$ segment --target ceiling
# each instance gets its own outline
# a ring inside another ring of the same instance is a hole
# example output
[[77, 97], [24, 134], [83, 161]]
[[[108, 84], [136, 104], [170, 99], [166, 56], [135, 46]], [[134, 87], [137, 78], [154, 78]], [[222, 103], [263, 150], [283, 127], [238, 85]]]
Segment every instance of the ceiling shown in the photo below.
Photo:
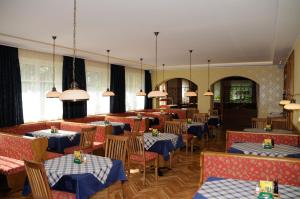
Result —
[[[189, 63], [188, 50], [193, 48], [192, 64], [196, 66], [206, 65], [208, 57], [215, 65], [249, 65], [277, 64], [285, 61], [300, 33], [300, 0], [178, 0], [77, 0], [78, 13], [77, 18], [77, 47], [82, 50], [78, 52], [79, 56], [84, 58], [101, 61], [105, 61], [105, 49], [111, 49], [111, 54], [114, 58], [113, 62], [137, 67], [139, 58], [143, 57], [146, 64], [155, 65], [155, 42], [154, 31], [159, 31], [158, 42], [158, 60], [159, 66], [163, 63], [171, 67], [184, 67]], [[28, 0], [24, 1], [16, 0], [0, 0], [0, 43], [17, 47], [47, 52], [51, 52], [51, 46], [44, 44], [52, 42], [51, 35], [57, 35], [56, 44], [67, 47], [72, 47], [73, 15], [73, 0]], [[59, 48], [57, 53], [68, 55], [72, 54], [70, 50], [63, 48]], [[38, 41], [42, 43], [33, 42], [28, 40]]]

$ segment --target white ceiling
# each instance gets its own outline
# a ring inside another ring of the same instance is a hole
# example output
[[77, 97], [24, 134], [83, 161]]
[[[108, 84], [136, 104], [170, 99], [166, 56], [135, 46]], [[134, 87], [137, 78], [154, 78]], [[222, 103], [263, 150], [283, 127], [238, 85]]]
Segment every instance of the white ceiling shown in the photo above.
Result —
[[[264, 63], [279, 63], [280, 59], [285, 60], [300, 33], [300, 0], [156, 0], [77, 0], [78, 8], [78, 22], [77, 41], [79, 49], [96, 53], [90, 54], [79, 52], [79, 56], [94, 60], [105, 61], [104, 57], [96, 54], [105, 54], [105, 49], [111, 49], [111, 55], [122, 59], [114, 59], [113, 62], [129, 65], [136, 65], [126, 60], [138, 61], [142, 56], [147, 64], [155, 65], [155, 38], [153, 32], [158, 30], [159, 65], [164, 63], [168, 66], [182, 66], [189, 63], [188, 50], [193, 48], [193, 65], [202, 65], [206, 63], [208, 58], [219, 65], [226, 63], [245, 63], [249, 65], [249, 62]], [[14, 38], [9, 36], [25, 38], [48, 43], [52, 42], [51, 35], [57, 34], [57, 44], [72, 48], [73, 0], [0, 0], [0, 43], [33, 50], [51, 52], [51, 47], [46, 45]], [[58, 49], [58, 53], [70, 55], [71, 51], [64, 49]]]

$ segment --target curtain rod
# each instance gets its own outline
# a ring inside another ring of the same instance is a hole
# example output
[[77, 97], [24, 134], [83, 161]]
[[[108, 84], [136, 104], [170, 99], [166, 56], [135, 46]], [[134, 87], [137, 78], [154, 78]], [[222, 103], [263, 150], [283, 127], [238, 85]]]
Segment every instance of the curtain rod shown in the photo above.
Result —
[[[29, 42], [36, 43], [52, 47], [52, 44], [48, 43], [49, 42], [44, 42], [32, 39], [25, 38], [17, 36], [11, 35], [5, 33], [1, 33], [0, 31], [0, 36], [8, 37], [11, 38], [25, 41]], [[77, 49], [78, 52], [86, 53], [92, 55], [100, 56], [104, 57], [108, 57], [107, 56], [99, 53], [97, 53], [90, 51], [85, 50]], [[133, 63], [137, 65], [141, 64], [137, 61], [130, 60], [116, 57], [111, 56], [111, 58], [116, 59], [121, 61], [125, 61], [131, 63]], [[68, 50], [73, 50], [73, 48], [67, 47], [68, 46], [58, 45], [57, 43], [56, 47]], [[153, 65], [149, 64], [144, 64], [147, 66], [154, 67]]]

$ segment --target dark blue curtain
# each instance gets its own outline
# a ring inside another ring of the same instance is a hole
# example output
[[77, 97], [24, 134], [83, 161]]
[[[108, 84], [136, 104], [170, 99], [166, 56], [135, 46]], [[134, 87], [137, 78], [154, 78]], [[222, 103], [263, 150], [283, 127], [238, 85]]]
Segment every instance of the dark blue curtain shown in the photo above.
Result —
[[[77, 118], [84, 117], [87, 115], [87, 102], [85, 101], [80, 101], [76, 102], [63, 102], [63, 119]], [[63, 63], [63, 78], [62, 83], [63, 91], [69, 89], [72, 81], [72, 77], [73, 65], [72, 67], [73, 58], [71, 57], [64, 56]], [[78, 84], [78, 87], [81, 89], [86, 90], [86, 78], [85, 67], [85, 63], [83, 59], [76, 58], [75, 63], [75, 79]]]
[[[145, 93], [147, 93], [148, 94], [151, 90], [152, 92], [152, 86], [151, 75], [149, 70], [145, 70]], [[144, 108], [147, 109], [152, 109], [152, 98], [148, 98], [146, 95], [145, 100]]]
[[111, 97], [110, 98], [110, 112], [113, 113], [122, 113], [126, 111], [125, 104], [125, 68], [124, 66], [114, 65], [112, 63], [111, 68], [110, 88], [111, 92], [112, 90], [115, 94], [115, 96]]
[[21, 78], [19, 61], [18, 54], [18, 49], [16, 48], [4, 46], [0, 45], [0, 89], [1, 93], [0, 98], [0, 127], [11, 126], [24, 123], [23, 119], [22, 96]]

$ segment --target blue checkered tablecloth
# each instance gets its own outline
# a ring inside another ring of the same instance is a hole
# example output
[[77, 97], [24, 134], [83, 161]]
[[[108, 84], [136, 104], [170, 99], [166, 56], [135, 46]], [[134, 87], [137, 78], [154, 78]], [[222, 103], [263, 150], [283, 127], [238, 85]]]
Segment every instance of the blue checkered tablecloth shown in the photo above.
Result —
[[60, 157], [48, 160], [44, 164], [49, 183], [52, 187], [53, 186], [58, 182], [61, 177], [65, 175], [78, 174], [84, 174], [89, 173], [95, 176], [100, 182], [104, 184], [113, 165], [111, 159], [109, 158], [99, 156], [91, 155], [86, 154], [86, 161], [80, 164], [74, 163], [74, 158], [73, 154], [69, 154], [71, 155], [67, 155]]
[[241, 153], [252, 155], [268, 156], [277, 157], [284, 157], [289, 156], [295, 154], [300, 154], [300, 149], [299, 147], [289, 146], [290, 145], [276, 144], [275, 143], [274, 148], [270, 149], [264, 149], [261, 143], [234, 143], [229, 151], [229, 152], [235, 149], [236, 149], [243, 152]]
[[265, 133], [280, 134], [293, 134], [293, 131], [286, 130], [282, 129], [272, 129], [271, 131], [267, 131], [263, 129], [257, 128], [246, 128], [242, 131], [253, 133]]
[[176, 144], [178, 139], [178, 136], [174, 134], [166, 133], [160, 133], [159, 136], [156, 137], [152, 136], [152, 133], [144, 133], [144, 139], [145, 149], [148, 150], [152, 146], [158, 141], [166, 140], [170, 140], [172, 143], [174, 147], [175, 148], [176, 148]]
[[189, 128], [193, 126], [201, 126], [204, 131], [205, 123], [198, 122], [194, 122], [190, 124], [188, 122], [187, 124], [187, 128]]
[[[216, 199], [255, 199], [258, 197], [255, 195], [256, 185], [259, 182], [252, 181], [248, 181], [233, 179], [224, 179], [220, 178], [218, 179], [214, 178], [208, 179], [200, 188], [196, 193], [192, 199], [211, 199], [209, 198]], [[281, 199], [293, 199], [300, 198], [300, 187], [291, 186], [287, 185], [279, 185], [279, 194]]]
[[77, 134], [80, 134], [77, 132], [61, 130], [56, 130], [59, 132], [55, 133], [51, 133], [51, 129], [43, 129], [45, 130], [40, 130], [29, 133], [34, 137], [44, 137], [48, 138], [55, 137], [57, 138], [66, 137], [71, 141], [73, 141]]

